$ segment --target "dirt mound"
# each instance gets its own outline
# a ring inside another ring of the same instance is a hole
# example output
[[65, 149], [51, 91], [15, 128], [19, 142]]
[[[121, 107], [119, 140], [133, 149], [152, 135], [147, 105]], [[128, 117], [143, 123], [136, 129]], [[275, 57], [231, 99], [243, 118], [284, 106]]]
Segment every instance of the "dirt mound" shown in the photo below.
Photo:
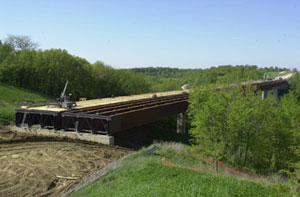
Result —
[[65, 142], [52, 139], [42, 139], [31, 136], [11, 132], [4, 128], [0, 128], [0, 196], [57, 196], [67, 191], [72, 186], [97, 169], [103, 168], [106, 165], [126, 155], [132, 151], [123, 148], [97, 144], [72, 141]]

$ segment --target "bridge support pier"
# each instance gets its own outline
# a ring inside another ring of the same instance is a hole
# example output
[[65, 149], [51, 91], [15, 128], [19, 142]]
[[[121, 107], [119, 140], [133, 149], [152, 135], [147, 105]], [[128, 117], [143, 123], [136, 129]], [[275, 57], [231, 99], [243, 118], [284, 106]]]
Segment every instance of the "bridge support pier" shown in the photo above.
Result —
[[[275, 100], [277, 100], [279, 97], [279, 89], [278, 88], [274, 88], [273, 91], [273, 95]], [[263, 90], [262, 93], [262, 98], [263, 100], [267, 98], [268, 96], [268, 94], [269, 90]]]
[[268, 90], [263, 90], [262, 93], [262, 98], [263, 100], [267, 98], [268, 96]]
[[186, 112], [182, 112], [184, 113], [179, 113], [177, 116], [177, 133], [184, 134], [186, 133]]

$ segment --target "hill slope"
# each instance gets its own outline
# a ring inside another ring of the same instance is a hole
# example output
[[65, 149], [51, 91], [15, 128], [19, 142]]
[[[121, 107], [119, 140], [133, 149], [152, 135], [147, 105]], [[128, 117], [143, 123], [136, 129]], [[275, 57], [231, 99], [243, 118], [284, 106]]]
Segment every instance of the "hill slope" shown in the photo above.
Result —
[[9, 121], [14, 120], [14, 117], [15, 109], [19, 108], [23, 105], [27, 105], [31, 106], [42, 105], [46, 104], [50, 99], [42, 96], [34, 92], [8, 85], [0, 83], [0, 121]]
[[[163, 144], [156, 144], [160, 149], [149, 156], [138, 158], [134, 155], [123, 162], [121, 167], [110, 171], [107, 176], [102, 177], [99, 181], [93, 183], [73, 194], [72, 197], [83, 196], [244, 196], [275, 196], [283, 196], [285, 191], [285, 185], [279, 186], [269, 181], [262, 179], [253, 179], [249, 177], [240, 178], [232, 175], [228, 172], [219, 170], [219, 175], [215, 173], [209, 164], [205, 164], [200, 160], [193, 156], [188, 150], [188, 146], [176, 143], [165, 143]], [[183, 164], [183, 166], [197, 167], [201, 171], [194, 171], [186, 168], [172, 167], [167, 166], [162, 163], [162, 156], [175, 163]], [[142, 153], [144, 149], [139, 152]]]

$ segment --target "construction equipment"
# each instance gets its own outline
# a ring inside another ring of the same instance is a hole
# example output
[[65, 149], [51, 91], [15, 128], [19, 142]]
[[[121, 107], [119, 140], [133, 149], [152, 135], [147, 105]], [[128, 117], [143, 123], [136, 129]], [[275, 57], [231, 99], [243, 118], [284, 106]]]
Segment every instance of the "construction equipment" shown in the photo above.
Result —
[[64, 89], [59, 98], [57, 98], [57, 105], [62, 108], [66, 108], [70, 109], [74, 106], [76, 106], [76, 103], [72, 101], [72, 96], [71, 92], [70, 94], [66, 96], [65, 93], [67, 88], [68, 82], [68, 80], [65, 85]]

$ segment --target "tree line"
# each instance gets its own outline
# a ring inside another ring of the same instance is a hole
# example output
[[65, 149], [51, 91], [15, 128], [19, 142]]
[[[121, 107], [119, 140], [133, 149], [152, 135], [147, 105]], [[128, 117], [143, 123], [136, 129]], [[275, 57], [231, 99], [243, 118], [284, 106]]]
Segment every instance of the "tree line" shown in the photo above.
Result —
[[251, 65], [241, 65], [233, 66], [229, 65], [209, 68], [205, 69], [185, 69], [158, 67], [137, 68], [129, 69], [115, 69], [99, 61], [92, 64], [83, 58], [77, 57], [70, 54], [65, 50], [60, 49], [38, 50], [38, 43], [32, 41], [30, 37], [26, 36], [7, 35], [9, 36], [0, 43], [0, 82], [32, 90], [44, 95], [52, 97], [57, 97], [63, 89], [66, 80], [69, 80], [68, 92], [72, 93], [77, 100], [79, 97], [94, 98], [136, 94], [148, 92], [155, 92], [175, 90], [179, 90], [183, 84], [189, 84], [188, 88], [192, 88], [200, 86], [206, 86], [212, 84], [234, 83], [254, 79], [261, 79], [264, 73], [269, 71], [288, 70], [275, 67], [265, 68], [261, 68]]
[[[23, 44], [13, 38], [7, 40], [9, 41], [0, 42], [0, 82], [6, 83], [15, 86], [32, 90], [46, 96], [53, 97], [59, 96], [67, 80], [69, 83], [67, 91], [72, 93], [75, 99], [82, 97], [91, 98], [111, 97], [112, 96], [137, 94], [142, 93], [149, 92], [149, 84], [142, 76], [131, 71], [123, 71], [117, 70], [99, 61], [92, 64], [82, 58], [70, 55], [66, 50], [59, 49], [41, 50], [36, 49], [37, 44]], [[31, 40], [21, 40], [26, 43]]]
[[296, 91], [292, 90], [281, 98], [281, 100], [275, 100], [271, 95], [268, 99], [262, 100], [260, 92], [252, 87], [243, 88], [239, 87], [230, 89], [215, 91], [201, 91], [196, 90], [191, 93], [190, 98], [189, 114], [192, 127], [189, 132], [193, 138], [194, 144], [200, 148], [203, 154], [212, 156], [216, 159], [225, 161], [234, 166], [242, 166], [260, 173], [295, 173], [298, 175], [300, 164], [300, 105]]
[[238, 65], [234, 66], [230, 65], [225, 65], [223, 66], [213, 67], [205, 69], [183, 69], [163, 67], [156, 67], [135, 68], [129, 69], [133, 72], [146, 75], [150, 84], [152, 89], [156, 91], [178, 90], [184, 84], [189, 84], [188, 88], [194, 88], [200, 86], [204, 87], [208, 85], [215, 84], [226, 84], [239, 83], [244, 81], [255, 80], [259, 80], [263, 78], [264, 73], [274, 71], [285, 71], [290, 70], [285, 68], [272, 67], [260, 68], [254, 65]]

